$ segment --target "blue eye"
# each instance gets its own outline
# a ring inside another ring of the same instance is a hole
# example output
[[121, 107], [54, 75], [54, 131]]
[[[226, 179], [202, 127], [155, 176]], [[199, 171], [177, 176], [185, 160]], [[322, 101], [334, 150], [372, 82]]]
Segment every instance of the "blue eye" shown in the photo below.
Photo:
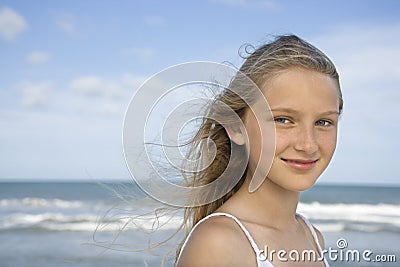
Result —
[[329, 121], [325, 120], [318, 120], [315, 124], [318, 126], [322, 126], [324, 127], [332, 125], [333, 124]]
[[290, 120], [286, 118], [280, 117], [276, 117], [278, 118], [274, 118], [274, 121], [277, 123], [286, 124], [290, 123]]

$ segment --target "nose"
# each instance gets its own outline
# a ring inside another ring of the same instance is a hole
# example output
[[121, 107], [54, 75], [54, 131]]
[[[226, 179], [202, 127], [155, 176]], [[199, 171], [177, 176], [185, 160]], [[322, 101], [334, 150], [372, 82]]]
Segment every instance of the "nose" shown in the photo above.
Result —
[[318, 144], [316, 136], [316, 132], [314, 128], [315, 127], [310, 126], [308, 127], [299, 127], [299, 130], [295, 139], [295, 144], [294, 148], [298, 151], [301, 151], [306, 153], [310, 155], [313, 154], [318, 151]]

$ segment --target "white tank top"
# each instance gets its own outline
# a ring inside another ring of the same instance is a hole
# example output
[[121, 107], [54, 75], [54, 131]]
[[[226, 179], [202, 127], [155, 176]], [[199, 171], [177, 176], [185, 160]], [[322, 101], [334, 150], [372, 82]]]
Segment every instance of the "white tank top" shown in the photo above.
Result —
[[[266, 260], [260, 258], [261, 252], [254, 240], [248, 231], [242, 223], [234, 216], [230, 214], [221, 212], [217, 212], [209, 215], [200, 220], [191, 230], [182, 246], [180, 253], [178, 257], [177, 262], [178, 262], [185, 246], [192, 233], [199, 224], [208, 219], [212, 217], [221, 216], [225, 216], [230, 218], [234, 220], [240, 227], [246, 236], [250, 243], [255, 253], [257, 262], [257, 267], [275, 267], [272, 263]], [[303, 215], [296, 213], [307, 225], [311, 232], [320, 254], [322, 255], [322, 249], [319, 243], [317, 235], [311, 223]], [[330, 267], [325, 257], [323, 260], [326, 267]]]

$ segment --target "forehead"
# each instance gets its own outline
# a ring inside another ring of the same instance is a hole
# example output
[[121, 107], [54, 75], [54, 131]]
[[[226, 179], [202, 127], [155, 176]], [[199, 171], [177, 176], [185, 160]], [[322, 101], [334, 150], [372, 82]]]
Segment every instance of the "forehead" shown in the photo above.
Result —
[[297, 68], [293, 68], [285, 71], [267, 80], [261, 88], [272, 110], [275, 106], [291, 107], [301, 109], [334, 109], [339, 110], [339, 90], [337, 82], [335, 79], [326, 74], [311, 70]]

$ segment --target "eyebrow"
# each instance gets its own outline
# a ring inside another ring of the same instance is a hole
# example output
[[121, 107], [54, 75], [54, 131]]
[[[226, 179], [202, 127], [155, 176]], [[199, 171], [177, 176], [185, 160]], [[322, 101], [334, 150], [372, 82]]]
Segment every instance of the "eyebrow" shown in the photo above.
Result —
[[[274, 112], [284, 112], [292, 114], [297, 114], [302, 113], [298, 111], [290, 108], [276, 108], [269, 111]], [[334, 114], [339, 115], [339, 112], [335, 110], [329, 110], [331, 111], [326, 111], [319, 114], [322, 115], [330, 115]]]

